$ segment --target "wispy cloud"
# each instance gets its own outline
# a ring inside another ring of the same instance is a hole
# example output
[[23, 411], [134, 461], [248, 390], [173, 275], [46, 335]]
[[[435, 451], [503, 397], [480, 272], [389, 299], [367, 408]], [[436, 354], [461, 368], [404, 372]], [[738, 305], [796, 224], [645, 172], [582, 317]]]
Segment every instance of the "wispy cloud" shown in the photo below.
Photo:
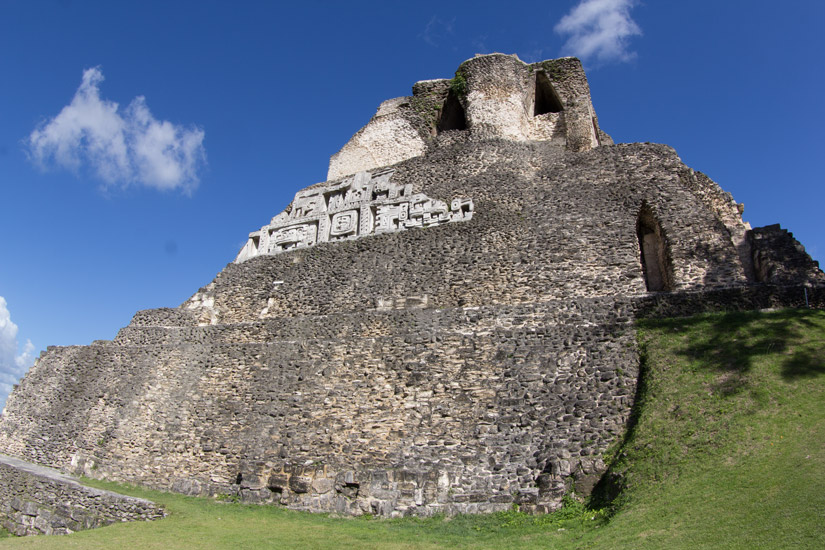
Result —
[[594, 58], [600, 62], [627, 61], [635, 57], [635, 52], [628, 51], [628, 41], [630, 37], [643, 34], [641, 29], [630, 16], [630, 9], [638, 2], [635, 0], [583, 0], [558, 22], [554, 28], [557, 33], [570, 36], [563, 47], [564, 54], [572, 54], [585, 60]]
[[529, 63], [539, 62], [546, 58], [544, 55], [542, 48], [536, 46], [530, 50], [523, 50], [519, 52], [519, 56], [522, 61]]
[[455, 18], [445, 22], [445, 21], [436, 16], [432, 16], [426, 25], [423, 31], [419, 36], [429, 45], [435, 47], [439, 46], [443, 39], [453, 35], [453, 29], [455, 21]]
[[138, 96], [123, 110], [114, 102], [101, 98], [99, 86], [104, 78], [99, 66], [84, 71], [81, 84], [69, 105], [65, 106], [57, 116], [45, 122], [31, 133], [27, 141], [31, 158], [42, 167], [53, 165], [75, 171], [88, 167], [107, 185], [125, 185], [135, 183], [162, 190], [182, 190], [189, 193], [199, 184], [198, 172], [205, 163], [204, 131], [196, 127], [185, 127], [154, 118], [142, 96]]
[[17, 338], [18, 328], [16, 324], [12, 322], [5, 298], [0, 295], [0, 411], [2, 411], [7, 397], [13, 387], [33, 363], [35, 347], [28, 339], [22, 350], [18, 355], [18, 343]]
[[487, 45], [488, 38], [487, 34], [477, 36], [471, 40], [471, 44], [477, 53], [489, 53], [489, 49]]

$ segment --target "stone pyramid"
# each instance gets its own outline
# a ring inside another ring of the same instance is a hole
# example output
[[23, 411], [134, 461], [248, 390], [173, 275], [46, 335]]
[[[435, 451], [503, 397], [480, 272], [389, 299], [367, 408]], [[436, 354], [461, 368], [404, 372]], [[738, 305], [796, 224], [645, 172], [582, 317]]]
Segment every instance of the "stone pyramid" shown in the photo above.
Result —
[[514, 505], [538, 512], [556, 509], [567, 491], [587, 492], [605, 469], [603, 453], [623, 433], [634, 399], [640, 361], [632, 322], [640, 315], [679, 314], [713, 308], [822, 304], [824, 275], [789, 233], [776, 226], [752, 230], [742, 219], [742, 206], [706, 176], [684, 165], [671, 147], [654, 144], [615, 144], [599, 126], [580, 61], [566, 57], [527, 65], [514, 56], [492, 54], [462, 62], [454, 78], [417, 82], [410, 96], [384, 101], [371, 121], [331, 158], [328, 180], [300, 191], [287, 209], [253, 232], [235, 260], [178, 308], [139, 311], [113, 341], [47, 349], [11, 396], [0, 422], [0, 452], [60, 470], [192, 494], [236, 494], [248, 501], [277, 503], [304, 510], [392, 516], [497, 511]]

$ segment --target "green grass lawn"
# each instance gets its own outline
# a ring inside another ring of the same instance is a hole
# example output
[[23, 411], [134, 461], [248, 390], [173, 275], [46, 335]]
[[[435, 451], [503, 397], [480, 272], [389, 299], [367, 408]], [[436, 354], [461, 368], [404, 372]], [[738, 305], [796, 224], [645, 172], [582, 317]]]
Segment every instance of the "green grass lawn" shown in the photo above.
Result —
[[633, 420], [624, 441], [614, 449], [611, 470], [591, 504], [602, 508], [597, 513], [572, 500], [559, 515], [533, 517], [513, 512], [482, 516], [393, 520], [337, 518], [294, 512], [268, 506], [248, 506], [95, 482], [89, 483], [157, 501], [167, 507], [169, 518], [153, 522], [121, 524], [61, 537], [2, 538], [0, 548], [185, 548], [364, 548], [411, 549], [448, 548], [558, 548], [562, 549], [617, 548], [825, 548], [825, 312], [788, 310], [775, 312], [718, 314], [641, 323], [639, 337], [645, 362]]
[[643, 382], [633, 424], [611, 468], [620, 475], [622, 490], [613, 504], [618, 510], [601, 536], [593, 536], [596, 548], [825, 548], [825, 311], [787, 310], [769, 313], [731, 313], [641, 323], [640, 337], [644, 358]]

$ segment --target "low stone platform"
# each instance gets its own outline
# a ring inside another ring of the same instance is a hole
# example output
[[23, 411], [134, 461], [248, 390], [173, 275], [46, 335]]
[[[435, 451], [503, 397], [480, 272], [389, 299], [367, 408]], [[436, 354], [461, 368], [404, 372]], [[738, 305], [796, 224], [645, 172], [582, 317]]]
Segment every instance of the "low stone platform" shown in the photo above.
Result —
[[163, 509], [150, 501], [118, 494], [113, 492], [84, 486], [76, 479], [49, 468], [36, 465], [0, 454], [0, 525], [17, 536], [44, 534], [68, 534], [75, 531], [94, 528], [118, 522], [159, 519], [165, 516]]

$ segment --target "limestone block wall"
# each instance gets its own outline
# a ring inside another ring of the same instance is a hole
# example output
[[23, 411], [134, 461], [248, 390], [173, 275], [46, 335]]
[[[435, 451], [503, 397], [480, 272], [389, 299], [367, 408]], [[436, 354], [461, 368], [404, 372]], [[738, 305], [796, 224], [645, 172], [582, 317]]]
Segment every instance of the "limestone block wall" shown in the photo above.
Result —
[[[260, 321], [253, 326], [131, 327], [110, 344], [74, 349], [72, 359], [53, 363], [50, 356], [41, 358], [10, 399], [0, 444], [28, 458], [94, 476], [195, 493], [239, 493], [246, 500], [278, 502], [298, 509], [391, 515], [472, 512], [504, 509], [517, 502], [530, 509], [547, 510], [557, 506], [570, 475], [583, 479], [597, 475], [603, 465], [598, 457], [622, 430], [634, 394], [637, 359], [628, 305], [606, 300], [522, 306], [376, 311], [366, 314]], [[90, 410], [89, 414], [63, 416], [72, 408]], [[49, 396], [30, 409], [35, 394]], [[8, 443], [26, 439], [22, 448]], [[52, 374], [60, 368], [62, 381]]]
[[[497, 140], [457, 140], [395, 165], [384, 183], [435, 200], [472, 196], [473, 216], [466, 221], [328, 242], [231, 264], [179, 308], [139, 312], [114, 340], [81, 347], [49, 348], [9, 398], [0, 425], [0, 452], [70, 471], [196, 494], [234, 493], [250, 501], [274, 502], [306, 510], [391, 515], [493, 511], [517, 504], [539, 512], [557, 508], [571, 481], [587, 488], [603, 469], [602, 454], [622, 431], [632, 403], [639, 366], [631, 320], [643, 310], [691, 308], [692, 300], [647, 302], [658, 297], [742, 288], [750, 280], [737, 237], [744, 226], [736, 205], [710, 180], [691, 172], [667, 146], [642, 144], [602, 147], [575, 153], [548, 142]], [[639, 239], [641, 213], [654, 225], [671, 287], [661, 294], [647, 293]], [[792, 273], [793, 284], [816, 281], [816, 271]], [[762, 300], [762, 289], [753, 296], [731, 296], [732, 303]]]
[[98, 527], [118, 522], [161, 519], [165, 514], [163, 510], [150, 501], [83, 486], [74, 479], [53, 470], [26, 463], [0, 454], [0, 525], [17, 536], [44, 534], [68, 534], [76, 531]]
[[[267, 258], [257, 257], [228, 267], [185, 305], [205, 323], [253, 322], [261, 318], [371, 310], [388, 300], [406, 299], [425, 300], [428, 308], [442, 308], [511, 303], [529, 303], [568, 298], [640, 294], [646, 292], [637, 227], [641, 206], [647, 204], [661, 225], [673, 271], [674, 291], [747, 283], [747, 270], [730, 228], [746, 230], [742, 221], [727, 220], [717, 213], [735, 208], [709, 192], [697, 194], [695, 180], [669, 147], [654, 145], [608, 146], [577, 154], [566, 153], [547, 143], [469, 142], [439, 149], [425, 159], [412, 159], [396, 166], [388, 183], [446, 201], [453, 197], [473, 197], [472, 219], [464, 222], [315, 246]], [[702, 185], [718, 188], [711, 180]]]
[[[464, 101], [468, 127], [476, 137], [509, 139], [517, 141], [559, 139], [569, 150], [582, 151], [600, 146], [600, 133], [591, 100], [586, 76], [577, 58], [563, 58], [526, 65], [515, 56], [493, 54], [475, 57], [462, 63], [458, 71], [466, 80], [467, 93]], [[558, 112], [536, 113], [537, 95], [543, 83], [557, 103]]]

